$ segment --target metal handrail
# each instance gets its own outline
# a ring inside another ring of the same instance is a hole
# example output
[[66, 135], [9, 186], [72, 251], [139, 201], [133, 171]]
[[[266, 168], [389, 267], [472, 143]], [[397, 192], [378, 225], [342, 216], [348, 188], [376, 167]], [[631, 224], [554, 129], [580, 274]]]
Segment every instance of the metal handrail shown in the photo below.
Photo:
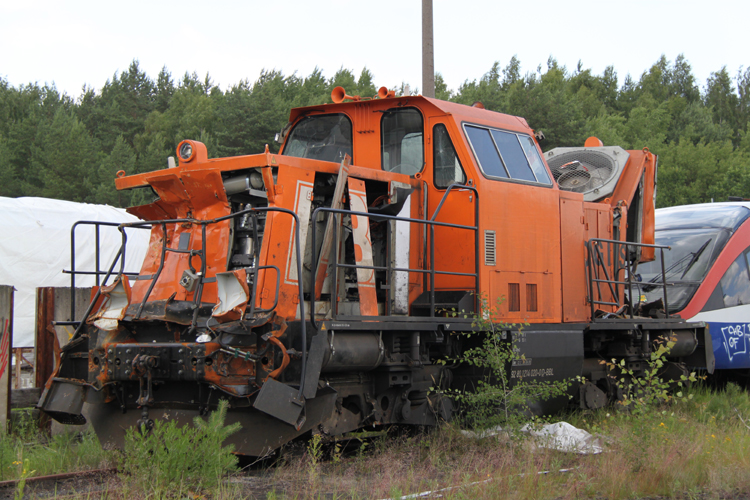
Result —
[[[201, 274], [193, 300], [196, 306], [191, 323], [191, 332], [197, 328], [197, 319], [199, 312], [203, 288], [206, 278], [206, 230], [207, 226], [247, 214], [251, 214], [255, 217], [257, 213], [274, 212], [284, 213], [292, 216], [294, 220], [295, 236], [295, 250], [297, 258], [298, 288], [299, 298], [305, 297], [302, 279], [302, 264], [299, 237], [299, 216], [294, 212], [285, 208], [275, 207], [257, 207], [244, 210], [209, 220], [201, 220], [189, 218], [164, 220], [145, 221], [120, 224], [121, 230], [125, 238], [124, 229], [130, 227], [150, 227], [157, 224], [162, 225], [166, 232], [166, 224], [181, 223], [201, 224], [202, 237], [201, 250], [192, 250], [190, 254], [201, 255]], [[304, 301], [300, 300], [301, 329], [302, 359], [300, 384], [298, 398], [301, 399], [303, 395], [307, 353], [307, 346]], [[139, 316], [162, 271], [167, 251], [179, 252], [179, 250], [166, 247], [166, 241], [164, 237], [162, 245], [162, 253], [159, 267], [156, 274], [152, 278], [152, 282], [140, 305], [136, 318]], [[259, 261], [256, 257], [254, 287], [257, 283], [257, 273], [258, 269], [275, 268], [277, 276], [276, 296], [274, 302], [274, 309], [278, 303], [280, 279], [280, 272], [277, 266], [257, 266]], [[256, 244], [254, 251], [257, 258], [259, 250]], [[251, 307], [254, 309], [256, 297], [252, 296], [253, 303]], [[253, 312], [267, 312], [270, 310], [260, 309]], [[90, 309], [86, 315], [90, 314]]]
[[[338, 255], [331, 261], [331, 282], [333, 287], [337, 281], [337, 268], [366, 269], [385, 271], [389, 274], [394, 271], [403, 272], [430, 273], [430, 316], [435, 317], [435, 293], [434, 280], [436, 274], [475, 277], [475, 300], [478, 295], [479, 281], [479, 272], [478, 199], [475, 204], [475, 226], [465, 225], [441, 222], [435, 220], [441, 209], [449, 192], [453, 189], [468, 189], [479, 195], [476, 188], [459, 184], [454, 184], [448, 187], [435, 212], [429, 220], [378, 214], [326, 207], [319, 207], [313, 211], [312, 220], [317, 220], [318, 213], [323, 212], [335, 214], [359, 216], [384, 220], [422, 224], [430, 228], [430, 269], [396, 268], [390, 266], [390, 257], [386, 266], [372, 266], [338, 263]], [[434, 246], [434, 226], [447, 227], [471, 230], [475, 232], [475, 273], [464, 273], [449, 271], [439, 271], [435, 269]], [[316, 231], [312, 232], [312, 256], [311, 283], [315, 283], [317, 277], [319, 256], [317, 246]], [[317, 331], [318, 327], [314, 314], [316, 297], [314, 291], [310, 296], [310, 319], [313, 326]], [[338, 246], [337, 235], [338, 231], [333, 230], [333, 247], [335, 253]], [[337, 316], [336, 300], [332, 300], [333, 316]], [[389, 226], [387, 242], [390, 248], [390, 228]], [[390, 304], [390, 291], [387, 291], [388, 297], [385, 304]]]
[[[109, 271], [103, 271], [100, 267], [101, 264], [100, 259], [101, 255], [100, 248], [100, 227], [105, 226], [119, 228], [120, 224], [115, 222], [91, 221], [78, 221], [71, 226], [71, 269], [61, 271], [65, 274], [71, 274], [70, 298], [71, 308], [70, 321], [56, 323], [59, 324], [79, 325], [80, 322], [75, 320], [75, 311], [76, 307], [75, 292], [75, 283], [77, 275], [90, 276], [95, 276], [97, 287], [106, 285], [107, 280], [115, 266], [110, 267]], [[80, 271], [76, 270], [76, 231], [79, 226], [87, 226], [92, 224], [95, 228], [95, 271]], [[118, 258], [121, 258], [121, 274], [133, 276], [137, 276], [139, 272], [124, 272], [124, 264], [125, 260], [123, 248], [125, 244], [121, 244], [121, 248], [118, 252], [114, 260], [116, 264]], [[100, 284], [100, 276], [105, 276], [105, 278]], [[122, 236], [126, 240], [124, 232]], [[141, 229], [151, 229], [145, 227]]]
[[[479, 211], [479, 194], [478, 189], [472, 186], [454, 183], [448, 186], [430, 220], [434, 222], [441, 210], [448, 195], [454, 188], [461, 190], [467, 189], [473, 191], [475, 196], [475, 218], [474, 222], [475, 244], [475, 271], [476, 275], [475, 279], [474, 310], [478, 311], [477, 302], [479, 299]], [[430, 256], [431, 268], [430, 279], [431, 317], [434, 317], [435, 297], [435, 288], [434, 249], [434, 225], [430, 225]]]
[[[633, 288], [633, 276], [637, 267], [628, 257], [631, 253], [630, 248], [652, 248], [660, 250], [661, 282], [653, 282], [652, 285], [662, 285], [664, 309], [668, 313], [667, 286], [664, 263], [664, 249], [671, 249], [670, 246], [639, 243], [597, 238], [592, 238], [586, 242], [587, 254], [586, 262], [588, 282], [588, 299], [591, 309], [591, 319], [595, 321], [595, 305], [603, 305], [614, 306], [618, 308], [622, 306], [617, 287], [621, 285], [627, 285], [630, 302], [630, 318], [634, 319]], [[601, 288], [601, 284], [607, 285], [615, 302], [603, 300]], [[601, 250], [603, 244], [608, 244], [612, 251], [607, 254], [611, 262], [606, 262]], [[625, 269], [627, 275], [627, 281], [617, 280], [618, 274]], [[613, 277], [609, 277], [608, 266], [612, 265]], [[598, 300], [594, 295], [594, 286], [595, 284]], [[599, 269], [605, 277], [600, 277]]]
[[[302, 278], [302, 264], [299, 240], [299, 216], [289, 209], [274, 207], [259, 207], [247, 209], [210, 220], [201, 220], [189, 218], [162, 220], [143, 221], [128, 223], [114, 223], [91, 221], [80, 221], [74, 224], [71, 230], [72, 251], [71, 256], [71, 293], [73, 293], [76, 274], [84, 274], [91, 275], [91, 271], [82, 272], [75, 270], [75, 229], [80, 225], [101, 225], [117, 227], [121, 233], [122, 243], [107, 272], [100, 271], [98, 259], [95, 275], [105, 275], [102, 285], [106, 284], [119, 261], [120, 267], [117, 278], [126, 275], [136, 275], [140, 273], [128, 273], [124, 271], [125, 253], [127, 238], [125, 230], [129, 228], [150, 229], [155, 225], [161, 225], [166, 235], [166, 225], [174, 223], [188, 223], [201, 225], [202, 237], [201, 249], [188, 251], [193, 255], [199, 255], [201, 259], [201, 274], [193, 301], [199, 306], [206, 277], [206, 226], [248, 214], [257, 217], [256, 213], [275, 212], [285, 213], [293, 217], [295, 232], [295, 250], [297, 258], [298, 290], [300, 298], [304, 297], [304, 292]], [[302, 360], [298, 399], [303, 397], [307, 352], [307, 345], [304, 301], [300, 300], [301, 328]], [[255, 294], [252, 298], [253, 302], [251, 309], [254, 313], [271, 311], [277, 306], [279, 298], [280, 272], [277, 266], [258, 266], [258, 245], [255, 245], [254, 290], [257, 283], [258, 269], [276, 269], [276, 292], [273, 307], [269, 309], [255, 309]], [[163, 238], [159, 268], [151, 278], [151, 283], [137, 312], [136, 319], [139, 317], [163, 269], [167, 251], [179, 252], [183, 251], [166, 247], [166, 238]], [[101, 286], [99, 286], [81, 321], [77, 322], [77, 327], [71, 340], [78, 338], [85, 320], [91, 313], [94, 306], [101, 295]], [[197, 319], [200, 308], [196, 307], [193, 314], [190, 331], [194, 331], [197, 326]], [[75, 315], [74, 294], [73, 296], [71, 313]], [[97, 230], [97, 247], [99, 242]], [[99, 255], [97, 248], [97, 259]]]

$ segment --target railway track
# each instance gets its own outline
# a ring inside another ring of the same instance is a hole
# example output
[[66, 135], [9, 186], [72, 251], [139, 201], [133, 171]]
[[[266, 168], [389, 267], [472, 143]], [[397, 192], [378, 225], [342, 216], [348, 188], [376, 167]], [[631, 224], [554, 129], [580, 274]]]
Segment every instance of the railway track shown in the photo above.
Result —
[[[114, 475], [117, 471], [116, 467], [97, 469], [31, 477], [25, 479], [25, 484], [26, 491], [33, 491], [37, 497], [44, 497], [44, 491], [49, 491], [58, 495], [65, 494], [57, 487], [59, 482], [74, 482], [77, 480], [96, 481], [100, 481], [106, 477]], [[16, 479], [14, 480], [0, 481], [0, 499], [8, 498], [12, 498], [15, 490], [20, 480]], [[72, 490], [81, 490], [73, 485]]]

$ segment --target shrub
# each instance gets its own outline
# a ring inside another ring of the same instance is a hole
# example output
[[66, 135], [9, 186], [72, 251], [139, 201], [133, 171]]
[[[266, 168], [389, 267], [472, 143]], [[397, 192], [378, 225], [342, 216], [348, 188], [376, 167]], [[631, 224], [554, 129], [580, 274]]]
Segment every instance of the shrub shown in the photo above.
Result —
[[566, 395], [570, 381], [550, 381], [515, 379], [511, 380], [511, 367], [514, 361], [525, 359], [516, 344], [523, 334], [523, 325], [508, 324], [499, 320], [498, 307], [489, 307], [486, 300], [481, 299], [482, 313], [474, 316], [473, 325], [476, 331], [461, 333], [467, 340], [473, 337], [480, 339], [474, 346], [464, 349], [460, 355], [448, 361], [468, 365], [481, 374], [474, 387], [459, 391], [449, 391], [449, 395], [459, 402], [463, 410], [465, 421], [470, 427], [484, 429], [502, 425], [506, 431], [511, 432], [530, 420], [535, 418], [529, 408], [530, 403]]
[[606, 364], [622, 394], [622, 398], [618, 403], [637, 413], [642, 413], [666, 403], [692, 399], [692, 395], [686, 394], [686, 390], [690, 383], [696, 382], [698, 378], [695, 372], [691, 372], [688, 376], [682, 375], [679, 380], [672, 380], [664, 375], [665, 368], [670, 364], [667, 358], [676, 341], [672, 338], [655, 342], [656, 349], [652, 350], [646, 363], [647, 369], [641, 374], [627, 368], [626, 361], [613, 359]]
[[181, 495], [186, 490], [211, 490], [218, 487], [222, 476], [226, 473], [236, 470], [237, 458], [233, 453], [233, 445], [223, 446], [223, 441], [241, 427], [239, 423], [224, 426], [228, 405], [224, 399], [206, 421], [196, 416], [192, 426], [179, 426], [176, 421], [156, 421], [152, 430], [148, 433], [144, 429], [132, 428], [127, 431], [126, 436], [123, 469], [128, 475], [124, 478], [127, 485], [137, 490], [148, 491], [166, 496]]

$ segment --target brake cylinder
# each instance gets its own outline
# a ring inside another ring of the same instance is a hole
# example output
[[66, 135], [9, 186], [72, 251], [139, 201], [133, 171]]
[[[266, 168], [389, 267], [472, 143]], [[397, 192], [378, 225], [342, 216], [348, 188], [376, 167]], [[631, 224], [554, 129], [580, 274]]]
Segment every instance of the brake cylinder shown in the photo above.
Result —
[[670, 333], [670, 340], [674, 342], [674, 344], [671, 348], [667, 356], [670, 358], [674, 358], [688, 356], [694, 352], [698, 345], [698, 341], [695, 332], [692, 330], [675, 330]]
[[321, 372], [325, 373], [349, 371], [367, 371], [377, 368], [383, 361], [385, 349], [380, 335], [373, 333], [346, 333], [330, 332], [328, 336], [328, 345], [324, 355]]

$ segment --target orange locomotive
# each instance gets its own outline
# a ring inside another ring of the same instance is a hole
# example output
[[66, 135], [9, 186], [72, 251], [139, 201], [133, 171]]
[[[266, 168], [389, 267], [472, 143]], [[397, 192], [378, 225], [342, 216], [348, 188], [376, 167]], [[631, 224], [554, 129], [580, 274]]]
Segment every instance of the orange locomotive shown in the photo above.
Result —
[[[575, 385], [573, 402], [583, 408], [597, 408], [619, 397], [599, 359], [624, 359], [632, 371], [644, 370], [654, 339], [676, 338], [668, 369], [673, 377], [686, 373], [686, 366], [707, 367], [704, 325], [667, 317], [662, 303], [630, 303], [630, 278], [637, 263], [654, 259], [661, 250], [652, 244], [656, 157], [647, 151], [625, 151], [590, 138], [584, 148], [561, 148], [542, 155], [536, 136], [523, 118], [419, 96], [396, 97], [384, 87], [375, 98], [350, 97], [339, 87], [332, 92], [333, 104], [294, 109], [280, 136], [281, 152], [209, 160], [204, 144], [186, 139], [177, 147], [178, 162], [163, 170], [116, 178], [117, 189], [152, 189], [157, 201], [128, 209], [145, 222], [120, 226], [124, 236], [136, 228], [151, 228], [150, 248], [139, 274], [129, 276], [116, 260], [94, 298], [40, 400], [40, 408], [62, 423], [82, 422], [83, 401], [90, 403], [90, 418], [102, 442], [122, 442], [124, 427], [153, 424], [152, 418], [174, 418], [187, 422], [227, 398], [231, 404], [228, 420], [241, 422], [244, 429], [233, 438], [239, 452], [259, 456], [308, 431], [336, 436], [370, 424], [395, 423], [429, 425], [452, 416], [453, 403], [432, 388], [467, 387], [478, 375], [466, 367], [449, 367], [436, 361], [461, 351], [460, 333], [473, 330], [471, 317], [489, 303], [505, 323], [528, 323], [518, 347], [524, 358], [510, 367], [512, 379], [559, 380], [583, 375], [588, 382]], [[446, 311], [466, 311], [458, 318]], [[540, 401], [538, 411], [552, 409]]]

